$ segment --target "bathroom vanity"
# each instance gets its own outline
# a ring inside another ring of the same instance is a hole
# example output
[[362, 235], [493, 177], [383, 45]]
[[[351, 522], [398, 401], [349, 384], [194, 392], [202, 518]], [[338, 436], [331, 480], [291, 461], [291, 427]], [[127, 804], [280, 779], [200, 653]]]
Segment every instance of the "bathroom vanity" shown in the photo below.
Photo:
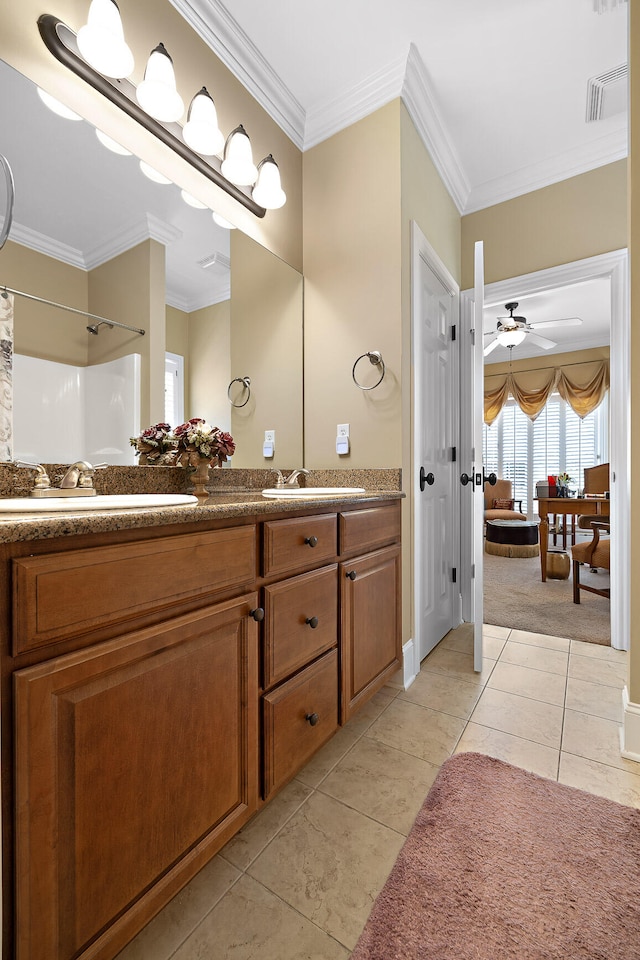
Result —
[[0, 523], [3, 598], [2, 705], [4, 956], [21, 960], [112, 959], [174, 894], [217, 852], [400, 667], [400, 494], [375, 493], [326, 501], [265, 502], [258, 496], [219, 497], [201, 506]]

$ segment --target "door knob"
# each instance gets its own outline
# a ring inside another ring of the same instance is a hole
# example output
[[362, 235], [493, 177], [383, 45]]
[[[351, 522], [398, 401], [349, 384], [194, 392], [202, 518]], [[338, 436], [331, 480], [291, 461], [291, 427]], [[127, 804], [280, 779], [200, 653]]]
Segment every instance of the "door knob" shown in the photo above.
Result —
[[357, 575], [355, 570], [353, 570], [346, 573], [346, 577], [353, 581], [355, 580]]
[[461, 484], [466, 487], [470, 482], [473, 488], [473, 477], [468, 475], [467, 473], [462, 473], [460, 479]]
[[315, 726], [319, 721], [319, 717], [317, 713], [313, 713], [305, 715], [305, 719], [311, 726]]
[[483, 470], [483, 485], [488, 483], [492, 486], [496, 485], [497, 479], [497, 475], [493, 472], [487, 475]]
[[304, 538], [304, 543], [308, 545], [313, 548], [317, 545], [319, 539], [315, 536], [312, 536]]
[[425, 474], [424, 467], [420, 466], [420, 472], [419, 479], [421, 492], [424, 491], [425, 485], [433, 485], [435, 480], [434, 474], [431, 472]]
[[257, 622], [260, 622], [264, 620], [265, 612], [263, 608], [259, 607], [249, 611], [250, 616]]
[[306, 618], [305, 623], [311, 627], [313, 629], [315, 629], [318, 625], [319, 621], [317, 617], [313, 616], [314, 617]]

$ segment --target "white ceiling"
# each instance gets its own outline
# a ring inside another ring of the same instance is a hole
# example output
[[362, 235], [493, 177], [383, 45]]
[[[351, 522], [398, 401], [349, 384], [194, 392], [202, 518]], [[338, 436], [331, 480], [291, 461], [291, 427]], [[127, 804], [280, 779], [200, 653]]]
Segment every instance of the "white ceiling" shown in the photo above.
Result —
[[[624, 157], [627, 151], [626, 102], [620, 85], [602, 86], [605, 119], [586, 123], [588, 81], [627, 62], [627, 4], [623, 2], [606, 14], [596, 15], [593, 0], [394, 0], [325, 0], [320, 4], [294, 0], [266, 3], [244, 0], [170, 0], [300, 147], [304, 150], [394, 98], [402, 96], [460, 211], [467, 212]], [[0, 125], [18, 186], [15, 239], [88, 267], [147, 235], [157, 236], [167, 243], [168, 301], [189, 311], [219, 298], [228, 280], [216, 267], [204, 270], [197, 262], [217, 252], [228, 254], [228, 234], [215, 227], [208, 212], [186, 208], [176, 187], [153, 185], [140, 174], [135, 159], [115, 157], [98, 145], [89, 124], [64, 121], [48, 113], [35, 98], [34, 86], [0, 62]], [[572, 309], [546, 304], [552, 315], [588, 315], [589, 303], [580, 304], [576, 287]], [[101, 192], [97, 193], [87, 181], [87, 170], [100, 171]], [[37, 167], [44, 152], [47, 158], [47, 177]], [[29, 140], [29, 130], [39, 133], [36, 147]], [[79, 146], [70, 147], [71, 126]], [[570, 328], [574, 339], [584, 328]]]

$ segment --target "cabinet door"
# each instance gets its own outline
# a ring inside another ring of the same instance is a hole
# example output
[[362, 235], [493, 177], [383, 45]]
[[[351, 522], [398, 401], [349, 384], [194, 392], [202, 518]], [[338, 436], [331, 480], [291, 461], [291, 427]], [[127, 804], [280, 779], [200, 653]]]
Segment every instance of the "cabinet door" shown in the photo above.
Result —
[[249, 817], [257, 805], [257, 625], [248, 615], [257, 598], [250, 594], [15, 673], [17, 785], [17, 960], [67, 960], [72, 957], [110, 958], [184, 885]]
[[374, 552], [358, 559], [340, 564], [341, 598], [341, 638], [340, 642], [342, 671], [341, 707], [341, 723], [345, 723], [401, 666], [401, 604], [400, 545]]

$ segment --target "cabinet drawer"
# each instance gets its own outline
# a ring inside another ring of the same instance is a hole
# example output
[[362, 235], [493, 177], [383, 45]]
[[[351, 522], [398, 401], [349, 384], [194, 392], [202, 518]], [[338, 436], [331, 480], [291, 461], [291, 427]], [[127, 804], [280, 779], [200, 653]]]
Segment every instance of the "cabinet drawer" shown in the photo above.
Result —
[[341, 554], [361, 553], [400, 539], [401, 533], [401, 511], [400, 500], [395, 502], [358, 511], [341, 513], [339, 519], [340, 541], [340, 550]]
[[165, 609], [179, 602], [203, 595], [218, 595], [253, 582], [256, 569], [256, 530], [254, 525], [238, 527], [132, 543], [14, 559], [13, 568], [14, 655], [16, 654], [153, 611]]
[[[333, 650], [263, 698], [264, 768], [264, 792], [265, 798], [293, 777], [304, 764], [336, 731], [338, 723], [338, 662], [337, 651]], [[307, 718], [315, 715], [319, 718], [313, 725]]]
[[302, 517], [268, 522], [264, 523], [263, 571], [265, 576], [279, 575], [293, 573], [321, 565], [337, 555], [337, 519], [335, 514], [328, 515]]
[[265, 689], [283, 679], [337, 643], [337, 565], [335, 564], [265, 588], [265, 622], [263, 670]]

